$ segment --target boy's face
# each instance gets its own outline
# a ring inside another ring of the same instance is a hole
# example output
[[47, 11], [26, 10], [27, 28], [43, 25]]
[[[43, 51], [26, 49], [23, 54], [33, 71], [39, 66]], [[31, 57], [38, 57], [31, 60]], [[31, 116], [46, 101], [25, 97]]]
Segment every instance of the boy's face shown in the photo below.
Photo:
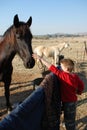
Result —
[[65, 72], [67, 72], [67, 67], [65, 67], [61, 62], [61, 69]]

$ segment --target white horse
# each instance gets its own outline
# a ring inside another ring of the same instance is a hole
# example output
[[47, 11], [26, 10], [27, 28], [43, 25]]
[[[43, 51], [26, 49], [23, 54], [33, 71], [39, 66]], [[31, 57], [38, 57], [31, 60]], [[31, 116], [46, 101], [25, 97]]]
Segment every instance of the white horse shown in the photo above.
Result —
[[[66, 42], [62, 43], [56, 46], [48, 46], [50, 47], [43, 46], [39, 46], [34, 49], [34, 53], [35, 53], [40, 56], [43, 57], [44, 57], [44, 56], [48, 58], [51, 57], [52, 57], [53, 61], [54, 59], [55, 67], [57, 65], [58, 61], [58, 57], [65, 48], [70, 47], [69, 43], [64, 43]], [[37, 62], [38, 62], [38, 61], [37, 60]]]

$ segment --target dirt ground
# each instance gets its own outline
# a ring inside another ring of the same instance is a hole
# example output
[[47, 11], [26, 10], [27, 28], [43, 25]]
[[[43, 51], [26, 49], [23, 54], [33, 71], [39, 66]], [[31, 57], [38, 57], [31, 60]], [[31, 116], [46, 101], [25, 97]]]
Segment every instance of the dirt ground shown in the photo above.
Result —
[[[75, 72], [80, 76], [83, 81], [85, 85], [85, 89], [82, 95], [78, 96], [77, 108], [76, 121], [77, 126], [77, 130], [87, 130], [87, 94], [87, 58], [84, 47], [84, 41], [86, 41], [87, 37], [68, 37], [70, 38], [60, 37], [62, 38], [58, 38], [52, 39], [54, 38], [46, 39], [33, 39], [32, 43], [33, 47], [33, 50], [36, 46], [43, 45], [47, 46], [51, 45], [49, 46], [54, 45], [54, 46], [60, 44], [58, 43], [67, 42], [70, 44], [71, 50], [67, 48], [64, 50], [63, 50], [62, 54], [66, 57], [72, 58], [75, 62], [76, 63]], [[42, 70], [38, 68], [37, 64], [36, 63], [33, 69], [25, 69], [25, 68], [21, 59], [17, 56], [16, 56], [13, 61], [13, 65], [14, 69], [13, 70], [12, 81], [10, 87], [10, 91], [11, 95], [10, 98], [12, 105], [21, 101], [22, 101], [34, 91], [33, 88], [33, 80], [37, 79], [42, 77], [42, 73], [41, 75]], [[1, 120], [7, 115], [6, 110], [5, 102], [4, 91], [3, 83], [1, 81], [0, 86], [0, 120]], [[61, 129], [59, 130], [65, 130], [65, 129], [61, 124]], [[50, 62], [50, 59], [49, 60]]]

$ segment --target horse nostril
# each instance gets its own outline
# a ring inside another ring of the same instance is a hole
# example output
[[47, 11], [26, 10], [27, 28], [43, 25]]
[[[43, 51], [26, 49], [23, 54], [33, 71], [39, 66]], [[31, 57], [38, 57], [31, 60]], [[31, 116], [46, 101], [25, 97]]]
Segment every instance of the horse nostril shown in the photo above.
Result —
[[35, 64], [35, 60], [33, 58], [32, 61], [29, 62], [29, 60], [26, 64], [26, 67], [29, 68], [33, 68]]
[[30, 66], [30, 62], [27, 62], [26, 66], [28, 67], [26, 68], [32, 68]]

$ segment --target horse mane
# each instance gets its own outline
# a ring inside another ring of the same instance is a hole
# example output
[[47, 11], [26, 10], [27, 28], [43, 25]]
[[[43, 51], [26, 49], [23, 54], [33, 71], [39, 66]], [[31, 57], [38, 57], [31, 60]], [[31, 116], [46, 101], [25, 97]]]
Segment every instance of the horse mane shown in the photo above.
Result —
[[8, 34], [9, 34], [10, 31], [13, 27], [13, 25], [11, 26], [4, 32], [3, 37]]

